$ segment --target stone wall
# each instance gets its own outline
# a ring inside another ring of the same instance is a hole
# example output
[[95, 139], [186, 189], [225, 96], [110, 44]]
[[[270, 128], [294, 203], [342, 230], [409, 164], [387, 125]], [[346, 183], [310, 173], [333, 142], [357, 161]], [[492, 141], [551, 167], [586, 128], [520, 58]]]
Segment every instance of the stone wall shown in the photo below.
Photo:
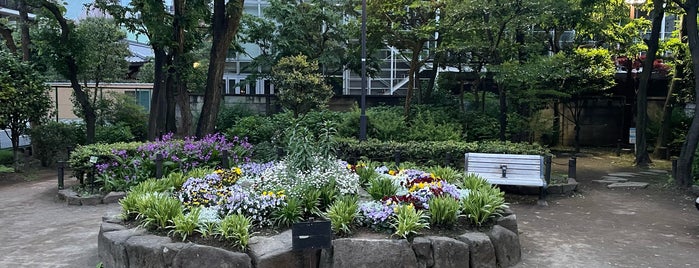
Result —
[[114, 216], [105, 216], [98, 235], [98, 250], [100, 258], [106, 268], [119, 267], [165, 267], [182, 268], [221, 267], [252, 267], [261, 268], [294, 267], [351, 268], [358, 267], [413, 267], [417, 268], [478, 267], [510, 267], [521, 261], [521, 251], [517, 228], [516, 216], [509, 213], [497, 220], [492, 229], [482, 232], [468, 232], [454, 238], [434, 236], [415, 237], [412, 242], [402, 239], [343, 238], [334, 240], [331, 249], [298, 251], [292, 250], [290, 230], [271, 237], [252, 237], [247, 253], [233, 252], [218, 248], [188, 243], [173, 242], [170, 238], [152, 235], [139, 228], [128, 229]]

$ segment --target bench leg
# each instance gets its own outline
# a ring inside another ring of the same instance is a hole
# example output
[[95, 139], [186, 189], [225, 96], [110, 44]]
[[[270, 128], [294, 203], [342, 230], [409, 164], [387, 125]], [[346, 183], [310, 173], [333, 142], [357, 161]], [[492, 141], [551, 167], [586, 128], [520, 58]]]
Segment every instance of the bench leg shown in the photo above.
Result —
[[546, 187], [540, 187], [540, 192], [539, 196], [538, 205], [543, 206], [548, 206], [548, 204], [546, 200], [546, 196], [547, 192]]

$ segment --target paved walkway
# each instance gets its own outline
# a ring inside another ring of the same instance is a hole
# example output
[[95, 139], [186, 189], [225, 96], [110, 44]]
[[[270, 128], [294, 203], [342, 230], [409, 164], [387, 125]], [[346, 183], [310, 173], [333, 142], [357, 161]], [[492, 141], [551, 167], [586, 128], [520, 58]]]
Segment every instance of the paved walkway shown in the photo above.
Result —
[[0, 257], [0, 267], [69, 267], [73, 268], [90, 267], [95, 267], [99, 261], [97, 255], [97, 235], [102, 216], [109, 211], [114, 212], [119, 210], [116, 204], [92, 206], [69, 206], [65, 203], [56, 199], [56, 185], [55, 176], [49, 177], [33, 182], [25, 182], [0, 186]]

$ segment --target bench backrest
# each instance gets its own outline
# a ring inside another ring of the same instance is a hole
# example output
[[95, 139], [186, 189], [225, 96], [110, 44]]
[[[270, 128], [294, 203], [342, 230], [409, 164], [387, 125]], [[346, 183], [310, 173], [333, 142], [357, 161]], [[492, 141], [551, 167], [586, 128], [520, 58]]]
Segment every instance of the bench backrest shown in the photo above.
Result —
[[[465, 153], [465, 168], [467, 174], [472, 173], [476, 174], [486, 179], [492, 184], [532, 186], [546, 186], [544, 175], [545, 170], [543, 156], [535, 155], [494, 154], [478, 153]], [[503, 178], [503, 168], [505, 175]]]

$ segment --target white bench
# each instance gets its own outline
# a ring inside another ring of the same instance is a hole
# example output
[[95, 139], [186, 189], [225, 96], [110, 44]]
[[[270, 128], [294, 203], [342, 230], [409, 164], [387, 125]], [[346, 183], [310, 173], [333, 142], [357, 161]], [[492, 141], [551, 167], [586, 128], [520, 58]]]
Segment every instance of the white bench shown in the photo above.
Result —
[[465, 153], [465, 168], [466, 174], [475, 174], [482, 177], [491, 184], [538, 187], [540, 188], [540, 201], [545, 200], [547, 184], [545, 177], [546, 168], [543, 156], [537, 155], [494, 154], [482, 153]]

